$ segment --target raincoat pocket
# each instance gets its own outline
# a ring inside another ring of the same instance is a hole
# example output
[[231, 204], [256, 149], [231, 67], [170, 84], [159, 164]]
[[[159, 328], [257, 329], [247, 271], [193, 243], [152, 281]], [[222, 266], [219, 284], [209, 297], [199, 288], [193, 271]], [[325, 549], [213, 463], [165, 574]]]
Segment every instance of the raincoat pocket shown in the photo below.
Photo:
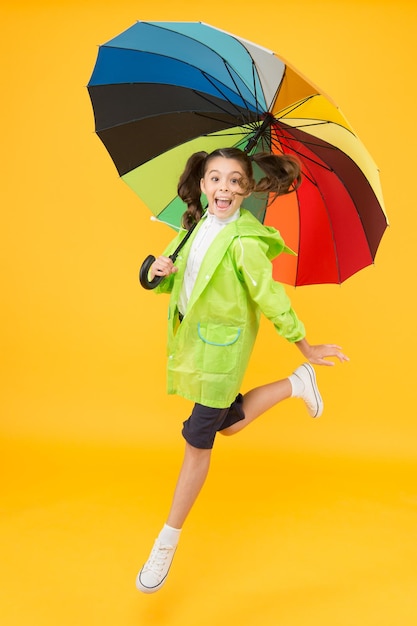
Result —
[[198, 365], [205, 372], [224, 374], [233, 371], [237, 366], [239, 361], [241, 350], [241, 341], [239, 341], [241, 334], [241, 328], [234, 326], [227, 326], [210, 322], [205, 323], [198, 323], [197, 330], [200, 345], [197, 351]]

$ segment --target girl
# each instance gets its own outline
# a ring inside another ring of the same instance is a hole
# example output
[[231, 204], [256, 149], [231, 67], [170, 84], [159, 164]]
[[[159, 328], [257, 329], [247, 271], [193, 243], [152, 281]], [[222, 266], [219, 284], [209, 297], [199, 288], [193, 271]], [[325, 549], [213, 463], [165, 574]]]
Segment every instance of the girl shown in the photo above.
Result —
[[[234, 435], [266, 411], [283, 400], [292, 397], [303, 398], [310, 416], [319, 417], [324, 409], [312, 365], [334, 365], [326, 357], [336, 357], [342, 362], [347, 360], [340, 347], [332, 344], [310, 345], [306, 339], [304, 327], [293, 310], [282, 285], [272, 279], [271, 259], [283, 252], [291, 253], [276, 230], [263, 225], [249, 212], [241, 208], [242, 201], [255, 191], [270, 192], [280, 196], [296, 189], [301, 182], [300, 167], [297, 160], [289, 156], [259, 154], [252, 157], [233, 147], [209, 153], [200, 152], [191, 156], [179, 181], [178, 194], [188, 206], [182, 220], [186, 230], [197, 222], [196, 228], [179, 256], [175, 267], [169, 256], [187, 232], [182, 230], [162, 256], [156, 259], [150, 269], [150, 278], [165, 276], [156, 291], [170, 293], [168, 332], [168, 393], [176, 393], [195, 402], [189, 418], [184, 422], [182, 433], [185, 440], [185, 455], [167, 520], [154, 544], [150, 557], [137, 576], [136, 583], [138, 589], [146, 593], [156, 592], [164, 584], [177, 546], [182, 527], [205, 481], [209, 467], [211, 452], [216, 434]], [[288, 377], [251, 390], [242, 396], [239, 390], [257, 334], [261, 312], [272, 322], [280, 335], [295, 344], [307, 361]], [[251, 159], [263, 170], [265, 176], [257, 185], [254, 180]], [[209, 204], [204, 215], [200, 198], [202, 192], [206, 195]]]

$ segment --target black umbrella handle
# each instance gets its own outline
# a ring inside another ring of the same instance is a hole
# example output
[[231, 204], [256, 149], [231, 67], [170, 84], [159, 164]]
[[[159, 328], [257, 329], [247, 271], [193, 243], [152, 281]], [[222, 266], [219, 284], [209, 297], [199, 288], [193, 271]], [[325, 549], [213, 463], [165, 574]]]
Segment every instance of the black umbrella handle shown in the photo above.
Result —
[[[155, 289], [166, 276], [155, 276], [150, 282], [148, 275], [150, 268], [156, 259], [154, 255], [149, 255], [143, 262], [139, 272], [139, 281], [143, 288], [150, 290]], [[195, 223], [190, 229], [184, 238], [173, 253], [169, 257], [174, 263], [180, 251], [188, 240], [192, 233], [196, 225]]]
[[139, 279], [140, 283], [144, 289], [151, 290], [157, 287], [164, 277], [165, 276], [156, 276], [151, 280], [149, 280], [148, 275], [151, 266], [155, 260], [155, 256], [149, 255], [143, 262], [140, 269], [139, 274]]

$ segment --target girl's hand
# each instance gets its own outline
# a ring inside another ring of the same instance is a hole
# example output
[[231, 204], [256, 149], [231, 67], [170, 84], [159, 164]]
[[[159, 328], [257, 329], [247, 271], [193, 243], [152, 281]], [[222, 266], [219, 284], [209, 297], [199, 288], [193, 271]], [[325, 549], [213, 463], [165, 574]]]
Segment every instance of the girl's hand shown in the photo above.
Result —
[[335, 344], [329, 344], [311, 345], [304, 339], [301, 341], [296, 343], [297, 346], [310, 363], [317, 365], [332, 366], [336, 363], [326, 360], [330, 357], [335, 357], [341, 362], [349, 361], [349, 358], [342, 352], [342, 348]]
[[154, 262], [151, 266], [149, 273], [151, 281], [155, 276], [163, 277], [168, 276], [173, 273], [177, 273], [178, 269], [173, 262], [169, 257], [159, 256]]

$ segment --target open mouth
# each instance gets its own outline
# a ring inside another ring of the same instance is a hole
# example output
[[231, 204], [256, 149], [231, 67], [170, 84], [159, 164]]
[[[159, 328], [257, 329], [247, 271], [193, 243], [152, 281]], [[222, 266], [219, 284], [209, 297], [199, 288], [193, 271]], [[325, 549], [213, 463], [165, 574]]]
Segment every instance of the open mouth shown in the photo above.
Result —
[[228, 209], [230, 206], [232, 202], [232, 200], [227, 198], [216, 198], [215, 200], [216, 206], [218, 209], [223, 210]]

